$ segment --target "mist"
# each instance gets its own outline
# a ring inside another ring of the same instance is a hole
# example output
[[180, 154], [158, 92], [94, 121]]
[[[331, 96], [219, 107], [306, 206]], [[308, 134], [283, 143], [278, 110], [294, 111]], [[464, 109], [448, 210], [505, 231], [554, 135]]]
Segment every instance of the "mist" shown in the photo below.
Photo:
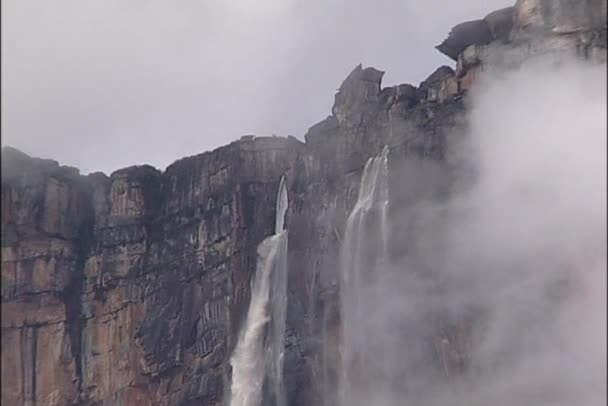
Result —
[[176, 2], [148, 1], [117, 1], [87, 2], [68, 0], [35, 3], [9, 0], [2, 3], [2, 145], [10, 145], [32, 155], [56, 159], [63, 164], [77, 166], [85, 173], [98, 170], [109, 172], [127, 165], [149, 163], [162, 169], [176, 159], [221, 146], [245, 134], [295, 136], [301, 139], [308, 128], [329, 114], [336, 88], [358, 63], [386, 70], [385, 84], [419, 83], [440, 65], [454, 63], [433, 48], [444, 39], [452, 26], [468, 19], [482, 18], [489, 11], [513, 4], [508, 0], [470, 0], [461, 2], [397, 0], [367, 1], [242, 0], [223, 2], [205, 0]]
[[[359, 308], [343, 334], [354, 334], [353, 345], [368, 346], [365, 359], [352, 350], [355, 380], [348, 406], [448, 405], [453, 406], [542, 406], [603, 405], [606, 399], [606, 131], [606, 65], [538, 59], [510, 72], [485, 72], [467, 95], [468, 127], [464, 137], [450, 137], [447, 164], [413, 159], [387, 167], [387, 176], [398, 179], [397, 191], [386, 182], [388, 205], [382, 206], [382, 226], [357, 241], [347, 253], [357, 252], [364, 258], [382, 242], [381, 258], [371, 265], [361, 260], [353, 268], [375, 267], [366, 277], [374, 283], [349, 301]], [[172, 2], [131, 0], [27, 2], [11, 0], [2, 2], [2, 145], [11, 145], [31, 155], [54, 159], [88, 173], [147, 163], [162, 169], [179, 158], [215, 148], [246, 134], [292, 136], [302, 139], [307, 129], [330, 113], [336, 88], [357, 64], [385, 70], [384, 85], [421, 82], [440, 65], [454, 63], [433, 49], [457, 22], [480, 18], [495, 9], [513, 5], [514, 0], [469, 0], [462, 2], [399, 0], [338, 0], [188, 1]], [[324, 371], [321, 392], [329, 406], [336, 389]], [[161, 220], [164, 230], [173, 228], [168, 217]], [[392, 205], [394, 194], [402, 194], [399, 204]], [[365, 234], [366, 221], [356, 228]]]
[[606, 117], [606, 67], [570, 62], [559, 64], [539, 61], [502, 77], [488, 76], [473, 96], [471, 116], [470, 151], [476, 151], [477, 184], [459, 199], [451, 203], [444, 261], [447, 277], [462, 281], [462, 289], [452, 301], [481, 309], [484, 327], [472, 347], [471, 369], [479, 374], [473, 378], [481, 383], [472, 396], [463, 394], [462, 404], [532, 404], [540, 405], [603, 404], [606, 392]]
[[[361, 394], [361, 404], [394, 405], [411, 404], [465, 406], [530, 404], [537, 405], [603, 405], [606, 394], [606, 67], [578, 62], [541, 59], [510, 72], [485, 73], [471, 95], [468, 134], [452, 144], [449, 161], [463, 169], [461, 176], [469, 177], [453, 185], [447, 200], [441, 193], [423, 195], [413, 181], [404, 180], [401, 193], [415, 194], [408, 204], [393, 208], [390, 223], [405, 236], [392, 239], [393, 251], [399, 253], [391, 266], [384, 265], [382, 281], [377, 293], [358, 305], [369, 310], [357, 333], [367, 338], [385, 372], [380, 383], [371, 375]], [[404, 174], [392, 175], [407, 180], [407, 172], [418, 164], [418, 174], [425, 173], [416, 183], [438, 184], [442, 169], [430, 163], [425, 170], [420, 163], [407, 163], [396, 168]]]

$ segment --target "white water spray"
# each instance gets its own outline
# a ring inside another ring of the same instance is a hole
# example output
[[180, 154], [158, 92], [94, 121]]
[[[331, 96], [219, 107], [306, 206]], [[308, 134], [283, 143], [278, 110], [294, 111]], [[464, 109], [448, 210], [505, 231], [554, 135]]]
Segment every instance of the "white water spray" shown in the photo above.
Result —
[[[370, 393], [378, 389], [376, 383], [381, 380], [381, 371], [374, 367], [374, 358], [375, 344], [370, 331], [374, 325], [366, 326], [370, 318], [368, 313], [375, 311], [365, 306], [377, 293], [379, 265], [387, 259], [388, 227], [387, 215], [388, 203], [388, 147], [385, 146], [380, 156], [369, 159], [364, 167], [357, 201], [347, 221], [341, 253], [341, 284], [340, 289], [342, 328], [341, 359], [342, 364], [339, 400], [341, 406], [371, 404]], [[371, 389], [372, 381], [375, 386]]]
[[251, 300], [246, 320], [238, 342], [230, 361], [232, 368], [231, 406], [253, 406], [268, 405], [283, 406], [285, 402], [282, 376], [284, 352], [286, 307], [287, 301], [287, 232], [284, 228], [285, 215], [288, 207], [287, 189], [284, 178], [281, 178], [276, 205], [275, 234], [267, 238], [259, 245], [256, 272], [251, 291]]

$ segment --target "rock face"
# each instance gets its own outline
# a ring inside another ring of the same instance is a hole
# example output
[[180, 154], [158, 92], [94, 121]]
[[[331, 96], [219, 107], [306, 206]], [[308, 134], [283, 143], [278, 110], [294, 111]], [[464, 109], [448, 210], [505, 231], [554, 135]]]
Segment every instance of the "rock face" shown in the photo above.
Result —
[[[33, 158], [11, 148], [2, 149], [2, 401], [9, 405], [225, 405], [229, 391], [231, 371], [228, 361], [247, 310], [258, 244], [274, 230], [274, 204], [280, 178], [285, 174], [291, 199], [286, 222], [289, 233], [289, 267], [285, 381], [289, 406], [331, 405], [339, 331], [337, 255], [347, 215], [356, 199], [360, 174], [365, 161], [389, 145], [391, 207], [399, 208], [443, 194], [458, 171], [448, 157], [449, 140], [466, 130], [466, 93], [481, 70], [529, 59], [531, 55], [559, 49], [587, 58], [606, 59], [605, 15], [600, 22], [597, 11], [605, 12], [605, 2], [588, 0], [572, 15], [571, 1], [520, 0], [514, 8], [500, 10], [479, 21], [456, 27], [441, 50], [457, 61], [456, 70], [443, 66], [417, 87], [408, 84], [381, 88], [383, 72], [358, 65], [339, 87], [331, 115], [308, 130], [304, 143], [292, 138], [248, 136], [214, 151], [179, 160], [162, 172], [148, 166], [124, 168], [108, 176], [99, 173], [86, 176], [52, 161]], [[435, 343], [447, 356], [435, 362], [437, 369], [461, 369], [463, 349], [444, 338]], [[404, 183], [404, 176], [412, 179], [434, 171], [437, 184]], [[454, 338], [466, 334], [466, 324], [453, 327]], [[536, 28], [549, 31], [541, 36], [534, 34]]]
[[607, 4], [605, 0], [518, 0], [515, 10], [514, 22], [516, 27], [528, 30], [547, 31], [553, 33], [558, 33], [562, 34], [593, 29], [600, 29], [605, 28], [606, 22]]
[[[437, 49], [458, 62], [454, 73], [461, 92], [469, 89], [482, 71], [512, 69], [525, 63], [530, 63], [540, 57], [553, 57], [557, 61], [574, 57], [602, 62], [606, 62], [606, 0], [587, 0], [583, 1], [569, 0], [550, 1], [538, 0], [519, 0], [514, 7], [498, 10], [487, 15], [484, 19], [458, 25], [450, 33], [448, 37]], [[490, 34], [486, 33], [484, 26], [488, 27]]]
[[510, 33], [513, 27], [513, 19], [514, 7], [509, 7], [503, 9], [497, 10], [487, 15], [484, 20], [488, 25], [493, 40], [507, 40]]
[[276, 181], [284, 173], [291, 174], [304, 146], [296, 139], [261, 138], [245, 139], [206, 154], [178, 161], [162, 173], [148, 166], [127, 168], [110, 175], [95, 174], [85, 177], [55, 163], [35, 160], [9, 149], [3, 149], [2, 218], [2, 345], [13, 350], [2, 352], [2, 366], [6, 384], [2, 386], [2, 400], [10, 404], [54, 405], [77, 404], [140, 405], [161, 404], [221, 404], [228, 375], [226, 357], [234, 343], [237, 327], [247, 302], [257, 244], [271, 231]]
[[492, 32], [488, 23], [484, 20], [476, 20], [462, 23], [454, 27], [445, 41], [437, 47], [438, 50], [456, 61], [458, 56], [464, 49], [470, 45], [487, 45], [492, 39]]

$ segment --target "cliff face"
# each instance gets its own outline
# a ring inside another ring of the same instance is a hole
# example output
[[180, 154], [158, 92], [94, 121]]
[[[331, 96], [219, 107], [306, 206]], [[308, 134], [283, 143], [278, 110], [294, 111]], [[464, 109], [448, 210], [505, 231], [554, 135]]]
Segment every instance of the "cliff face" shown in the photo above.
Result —
[[3, 175], [14, 170], [14, 176], [3, 176], [2, 280], [2, 344], [14, 351], [3, 351], [3, 372], [8, 384], [3, 386], [2, 399], [11, 404], [70, 404], [78, 399], [86, 403], [125, 404], [185, 404], [192, 398], [210, 405], [221, 400], [227, 373], [225, 359], [233, 343], [238, 319], [248, 301], [248, 282], [254, 269], [256, 245], [271, 231], [276, 180], [285, 172], [290, 173], [302, 146], [296, 139], [260, 139], [239, 141], [213, 152], [176, 162], [163, 174], [148, 166], [123, 169], [107, 177], [99, 173], [83, 177], [47, 161], [43, 165], [12, 150], [3, 150]]
[[[366, 160], [388, 145], [390, 149], [391, 210], [398, 210], [422, 199], [435, 199], [447, 192], [458, 171], [449, 154], [450, 138], [456, 138], [466, 130], [466, 94], [480, 71], [525, 62], [531, 56], [556, 50], [606, 61], [606, 2], [591, 0], [571, 6], [572, 1], [521, 0], [512, 8], [498, 11], [479, 21], [457, 26], [439, 49], [457, 61], [456, 70], [443, 66], [418, 86], [381, 87], [383, 72], [359, 66], [345, 79], [336, 95], [332, 115], [310, 128], [303, 143], [293, 138], [245, 137], [217, 150], [178, 161], [162, 172], [148, 166], [126, 168], [110, 174], [80, 175], [76, 169], [59, 166], [55, 161], [34, 159], [8, 147], [2, 150], [2, 401], [10, 405], [222, 405], [227, 398], [231, 373], [228, 361], [249, 302], [251, 279], [255, 271], [257, 245], [274, 230], [274, 203], [280, 177], [285, 174], [291, 199], [286, 221], [289, 232], [289, 282], [285, 376], [289, 405], [331, 404], [339, 331], [337, 258], [346, 217], [355, 201], [361, 170]], [[414, 179], [432, 173], [435, 184], [421, 184]]]

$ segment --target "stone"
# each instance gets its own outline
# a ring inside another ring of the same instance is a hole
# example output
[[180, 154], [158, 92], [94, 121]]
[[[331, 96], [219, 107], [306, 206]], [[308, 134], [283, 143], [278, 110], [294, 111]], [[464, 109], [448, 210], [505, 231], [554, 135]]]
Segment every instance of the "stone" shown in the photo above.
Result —
[[491, 42], [493, 38], [491, 29], [487, 21], [483, 20], [474, 20], [459, 24], [452, 28], [448, 36], [440, 45], [435, 48], [455, 61], [463, 50], [470, 45], [485, 45]]
[[373, 68], [367, 68], [363, 69], [360, 63], [347, 77], [341, 85], [335, 97], [335, 101], [332, 110], [332, 115], [336, 117], [339, 123], [351, 122], [355, 125], [361, 123], [364, 119], [363, 114], [367, 111], [367, 106], [372, 105], [377, 101], [381, 91], [381, 81], [384, 73]]
[[509, 7], [497, 10], [490, 13], [483, 19], [487, 24], [491, 33], [493, 40], [507, 40], [513, 27], [513, 21], [514, 7]]
[[441, 81], [440, 86], [438, 90], [437, 96], [437, 100], [439, 103], [443, 103], [457, 95], [460, 91], [459, 83], [455, 76], [453, 75], [445, 78]]
[[454, 69], [444, 65], [435, 70], [430, 76], [421, 83], [417, 90], [418, 95], [420, 99], [435, 102], [439, 101], [440, 97], [439, 95], [442, 91], [442, 86], [444, 94], [447, 91], [446, 84], [449, 79], [454, 75]]
[[402, 84], [397, 86], [396, 95], [398, 102], [407, 102], [413, 105], [417, 101], [416, 96], [416, 88], [409, 84]]
[[517, 28], [529, 31], [546, 31], [558, 34], [570, 33], [579, 31], [606, 28], [607, 5], [605, 0], [518, 0], [515, 6], [514, 13], [514, 23]]
[[479, 75], [479, 69], [470, 69], [466, 71], [466, 73], [460, 78], [459, 79], [459, 89], [462, 91], [467, 91], [471, 89], [474, 85]]
[[457, 67], [455, 73], [456, 77], [461, 78], [465, 75], [470, 68], [476, 67], [480, 65], [484, 59], [485, 48], [481, 46], [474, 45], [470, 45], [459, 55], [457, 63]]
[[[289, 233], [288, 301], [285, 358], [285, 384], [289, 406], [305, 406], [335, 399], [341, 326], [340, 315], [338, 259], [347, 216], [355, 202], [365, 160], [389, 146], [391, 210], [403, 210], [422, 201], [434, 201], [447, 193], [456, 172], [448, 150], [451, 141], [463, 134], [467, 126], [467, 93], [487, 68], [516, 66], [548, 52], [606, 61], [606, 35], [585, 12], [581, 32], [536, 35], [533, 27], [549, 27], [566, 14], [539, 14], [540, 1], [520, 0], [514, 10], [518, 41], [511, 41], [507, 8], [455, 28], [443, 49], [458, 62], [456, 72], [449, 66], [440, 67], [417, 87], [407, 84], [382, 88], [383, 71], [358, 65], [340, 85], [330, 116], [309, 128], [304, 143], [294, 138], [245, 136], [219, 149], [178, 160], [162, 171], [148, 166], [132, 166], [107, 175], [99, 173], [83, 176], [76, 169], [60, 166], [56, 161], [34, 158], [7, 146], [2, 149], [2, 347], [2, 383], [1, 400], [9, 405], [211, 405], [224, 405], [232, 381], [229, 360], [248, 308], [259, 243], [273, 232], [277, 188], [282, 175], [286, 178], [290, 202], [286, 222]], [[433, 312], [421, 315], [428, 337], [404, 337], [419, 345], [421, 360], [416, 371], [453, 375], [467, 369], [469, 325], [457, 319], [446, 327]], [[591, 0], [579, 3], [599, 12], [604, 8]], [[403, 248], [395, 244], [389, 249], [398, 258]], [[411, 231], [395, 230], [404, 242]], [[318, 375], [328, 376], [326, 387], [319, 384]], [[430, 179], [434, 181], [422, 184], [415, 179]]]

